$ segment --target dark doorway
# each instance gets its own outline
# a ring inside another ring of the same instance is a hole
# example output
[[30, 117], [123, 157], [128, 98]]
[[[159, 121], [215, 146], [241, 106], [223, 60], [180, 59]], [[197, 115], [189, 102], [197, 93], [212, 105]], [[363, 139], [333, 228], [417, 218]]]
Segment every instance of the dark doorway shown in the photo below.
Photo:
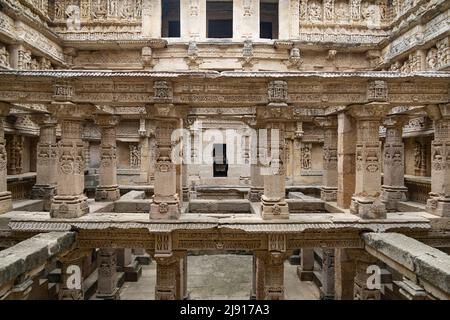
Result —
[[226, 155], [226, 144], [214, 144], [213, 147], [213, 177], [227, 177], [228, 169], [228, 165]]
[[206, 5], [207, 27], [207, 38], [233, 38], [233, 1], [207, 1]]
[[278, 7], [278, 1], [268, 0], [261, 0], [260, 5], [260, 39], [278, 39], [278, 22], [279, 24], [278, 17], [279, 13], [278, 12], [279, 8]]
[[180, 0], [162, 0], [162, 19], [161, 23], [162, 31], [162, 37], [176, 37], [180, 37]]

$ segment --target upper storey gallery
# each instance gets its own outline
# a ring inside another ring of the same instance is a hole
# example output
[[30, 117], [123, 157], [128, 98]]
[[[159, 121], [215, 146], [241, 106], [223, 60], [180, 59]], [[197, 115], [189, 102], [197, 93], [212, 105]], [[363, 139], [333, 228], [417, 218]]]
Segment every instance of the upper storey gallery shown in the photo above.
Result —
[[315, 70], [319, 71], [344, 70], [387, 70], [404, 63], [418, 46], [427, 49], [438, 46], [435, 42], [447, 36], [450, 0], [0, 0], [0, 66], [21, 69], [78, 68], [90, 68], [176, 70], [186, 69], [247, 70]]

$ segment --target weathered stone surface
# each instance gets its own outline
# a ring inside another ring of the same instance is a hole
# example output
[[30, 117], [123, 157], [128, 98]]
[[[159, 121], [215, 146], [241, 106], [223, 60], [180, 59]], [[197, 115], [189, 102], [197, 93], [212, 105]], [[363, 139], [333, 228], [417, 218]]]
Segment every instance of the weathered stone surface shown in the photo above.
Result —
[[0, 251], [0, 287], [12, 280], [16, 277], [45, 263], [46, 260], [66, 250], [70, 249], [75, 240], [75, 233], [71, 232], [52, 232], [48, 233], [40, 234], [2, 251]]
[[401, 234], [391, 233], [367, 233], [362, 236], [367, 246], [369, 246], [416, 274], [420, 278], [429, 282], [442, 290], [450, 295], [450, 256], [442, 251], [426, 245], [416, 240]]

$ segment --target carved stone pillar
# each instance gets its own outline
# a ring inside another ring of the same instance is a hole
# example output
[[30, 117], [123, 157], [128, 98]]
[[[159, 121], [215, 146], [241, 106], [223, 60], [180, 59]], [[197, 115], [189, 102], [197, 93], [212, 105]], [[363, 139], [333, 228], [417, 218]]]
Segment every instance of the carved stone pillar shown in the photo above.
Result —
[[431, 154], [431, 186], [430, 199], [428, 199], [426, 208], [428, 212], [439, 216], [450, 217], [450, 105], [439, 105], [440, 119], [435, 119], [434, 124], [435, 131], [431, 149], [432, 149]]
[[355, 295], [354, 293], [355, 289], [355, 278], [356, 272], [357, 260], [366, 255], [365, 250], [360, 249], [335, 248], [334, 265], [334, 270], [335, 272], [334, 277], [335, 299], [338, 300], [353, 300]]
[[253, 146], [251, 148], [252, 155], [251, 156], [250, 176], [250, 180], [251, 185], [248, 196], [250, 202], [260, 202], [262, 196], [264, 192], [264, 176], [261, 174], [264, 169], [263, 165], [262, 165], [260, 156], [267, 154], [267, 146], [258, 139], [259, 135], [259, 127], [255, 127], [255, 133], [251, 138]]
[[8, 142], [8, 151], [9, 155], [8, 159], [8, 167], [7, 167], [9, 175], [17, 175], [22, 173], [22, 163], [23, 145], [24, 137], [17, 134], [13, 134]]
[[[356, 274], [354, 280], [354, 300], [380, 300], [381, 296], [380, 288], [370, 288], [368, 278], [373, 274], [369, 269], [370, 266], [376, 266], [377, 259], [364, 252], [357, 258], [356, 263]], [[381, 281], [381, 274], [380, 279]]]
[[263, 252], [257, 251], [258, 252], [254, 252], [255, 266], [254, 270], [255, 274], [254, 273], [255, 283], [255, 290], [256, 300], [261, 300], [265, 299], [265, 274], [266, 266], [265, 259], [267, 256], [267, 252]]
[[379, 130], [380, 122], [386, 111], [386, 104], [375, 103], [359, 106], [354, 106], [351, 110], [352, 115], [357, 121], [356, 164], [356, 176], [355, 193], [352, 199], [350, 210], [353, 214], [359, 215], [363, 218], [369, 219], [386, 218], [386, 208], [379, 198], [381, 191], [381, 143], [379, 139]]
[[259, 33], [260, 25], [259, 21], [260, 17], [260, 0], [237, 0], [233, 2], [233, 38], [237, 41], [250, 40], [254, 40], [259, 38]]
[[322, 300], [334, 300], [335, 294], [335, 287], [334, 278], [335, 274], [334, 265], [334, 258], [335, 254], [333, 249], [325, 248], [327, 249], [323, 249], [322, 262]]
[[339, 113], [338, 117], [338, 176], [337, 205], [342, 208], [350, 208], [351, 200], [355, 190], [355, 158], [356, 138], [355, 131], [356, 131], [354, 118], [345, 113]]
[[89, 212], [87, 198], [84, 194], [84, 176], [85, 160], [84, 145], [82, 140], [83, 122], [83, 117], [89, 114], [90, 108], [86, 108], [69, 103], [56, 103], [49, 106], [50, 110], [57, 116], [61, 124], [61, 139], [58, 144], [58, 151], [57, 155], [58, 159], [58, 194], [53, 198], [50, 213], [52, 217], [59, 218], [75, 218], [83, 215]]
[[58, 294], [59, 300], [84, 300], [84, 296], [83, 283], [84, 279], [83, 274], [83, 260], [89, 252], [85, 250], [76, 249], [71, 252], [65, 256], [60, 258], [62, 264], [61, 271], [61, 279], [59, 292]]
[[265, 263], [265, 267], [264, 290], [265, 300], [284, 300], [285, 296], [284, 283], [284, 262], [287, 257], [286, 246], [286, 236], [283, 234], [269, 234], [268, 239], [268, 247], [269, 251], [264, 259]]
[[192, 1], [180, 1], [180, 29], [181, 38], [186, 41], [189, 40], [198, 41], [206, 38], [206, 0], [194, 0]]
[[9, 104], [0, 103], [0, 214], [7, 212], [12, 210], [12, 201], [11, 192], [7, 191], [7, 159], [6, 144], [4, 136], [4, 118], [8, 115], [10, 108]]
[[155, 178], [153, 202], [151, 205], [150, 214], [150, 219], [177, 219], [180, 215], [180, 204], [179, 197], [177, 193], [176, 172], [176, 167], [172, 160], [171, 152], [172, 148], [171, 136], [176, 124], [174, 121], [168, 120], [163, 121], [158, 121], [156, 132], [157, 151], [157, 155], [155, 173]]
[[384, 162], [382, 193], [381, 198], [386, 205], [386, 209], [392, 211], [396, 210], [398, 201], [405, 201], [407, 189], [404, 185], [404, 146], [402, 136], [402, 128], [405, 123], [405, 119], [391, 117], [386, 119], [383, 123], [386, 129], [386, 135], [384, 147]]
[[116, 249], [112, 248], [103, 248], [99, 250], [98, 257], [98, 275], [97, 298], [108, 300], [114, 300], [119, 299], [119, 289], [117, 286], [117, 262]]
[[186, 252], [174, 252], [172, 249], [172, 237], [170, 233], [155, 234], [155, 249], [154, 258], [157, 264], [157, 275], [155, 293], [155, 300], [178, 300], [187, 298], [187, 274], [186, 261], [187, 257]]
[[324, 132], [323, 159], [323, 172], [321, 192], [321, 199], [325, 201], [337, 201], [337, 195], [338, 176], [337, 167], [338, 160], [337, 151], [338, 138], [337, 127], [337, 117], [319, 117], [315, 119], [316, 123], [323, 128]]
[[264, 169], [264, 193], [261, 198], [262, 202], [262, 215], [263, 219], [289, 219], [289, 210], [288, 205], [285, 199], [286, 170], [285, 169], [285, 150], [284, 127], [284, 123], [280, 122], [273, 122], [268, 124], [270, 140], [270, 163]]
[[302, 248], [301, 251], [301, 264], [298, 268], [298, 274], [301, 281], [312, 281], [313, 279], [314, 263], [314, 250], [311, 248]]
[[56, 194], [57, 184], [57, 156], [56, 129], [57, 121], [55, 118], [48, 115], [39, 115], [33, 117], [33, 121], [40, 126], [40, 132], [39, 141], [37, 147], [36, 183], [33, 187], [31, 195], [32, 199], [42, 199], [44, 202], [44, 210], [50, 211], [51, 207], [51, 201]]
[[95, 120], [97, 124], [101, 129], [100, 163], [99, 178], [99, 184], [96, 189], [96, 193], [95, 197], [96, 201], [115, 201], [120, 198], [120, 194], [117, 182], [117, 166], [116, 143], [116, 127], [119, 121], [118, 117], [107, 115], [98, 115]]
[[161, 38], [161, 25], [162, 7], [161, 0], [142, 0], [142, 36], [146, 38]]

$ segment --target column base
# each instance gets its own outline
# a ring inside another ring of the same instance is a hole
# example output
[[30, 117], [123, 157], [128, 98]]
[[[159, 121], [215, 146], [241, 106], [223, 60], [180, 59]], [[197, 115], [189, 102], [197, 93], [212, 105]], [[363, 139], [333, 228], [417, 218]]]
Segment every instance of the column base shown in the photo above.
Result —
[[303, 270], [302, 266], [298, 266], [297, 269], [297, 276], [299, 277], [300, 281], [313, 281], [313, 271], [311, 270]]
[[285, 200], [279, 201], [281, 200], [269, 200], [263, 195], [261, 198], [262, 207], [262, 211], [261, 213], [263, 220], [282, 219], [289, 219], [289, 210], [287, 202]]
[[119, 189], [117, 185], [113, 185], [115, 186], [97, 186], [96, 190], [95, 199], [97, 201], [115, 201], [119, 199], [120, 197], [120, 193]]
[[255, 187], [251, 187], [248, 194], [248, 198], [250, 202], [260, 202], [261, 200], [261, 198], [264, 192], [264, 190], [263, 188]]
[[150, 219], [177, 219], [180, 217], [181, 213], [180, 209], [180, 205], [178, 201], [174, 202], [156, 202], [154, 201], [150, 206]]
[[117, 288], [111, 293], [106, 294], [104, 293], [97, 293], [96, 296], [98, 299], [109, 300], [120, 300], [119, 288]]
[[353, 196], [351, 201], [350, 210], [351, 213], [359, 216], [363, 219], [386, 219], [386, 208], [379, 198], [357, 196]]
[[89, 213], [89, 207], [87, 201], [87, 197], [83, 195], [78, 196], [54, 196], [51, 206], [50, 215], [53, 218], [76, 218], [84, 215]]
[[190, 196], [190, 192], [189, 187], [183, 187], [182, 190], [182, 201], [185, 202], [189, 202]]
[[432, 196], [431, 198], [427, 200], [426, 209], [427, 212], [437, 216], [444, 217], [450, 217], [450, 198], [434, 197]]
[[39, 199], [43, 200], [44, 204], [44, 211], [50, 211], [51, 207], [52, 199], [56, 196], [57, 192], [56, 187], [55, 185], [34, 185], [31, 192], [31, 198], [34, 199]]
[[328, 187], [322, 186], [321, 191], [321, 200], [329, 202], [332, 202], [337, 201], [337, 187]]
[[6, 213], [7, 212], [12, 211], [13, 208], [12, 203], [12, 197], [11, 192], [7, 191], [3, 192], [0, 192], [0, 214]]
[[402, 187], [392, 186], [383, 185], [382, 188], [381, 199], [384, 204], [385, 204], [386, 208], [386, 210], [391, 211], [395, 211], [397, 208], [397, 202], [402, 201], [406, 201], [407, 199], [406, 194], [408, 190], [406, 187]]

